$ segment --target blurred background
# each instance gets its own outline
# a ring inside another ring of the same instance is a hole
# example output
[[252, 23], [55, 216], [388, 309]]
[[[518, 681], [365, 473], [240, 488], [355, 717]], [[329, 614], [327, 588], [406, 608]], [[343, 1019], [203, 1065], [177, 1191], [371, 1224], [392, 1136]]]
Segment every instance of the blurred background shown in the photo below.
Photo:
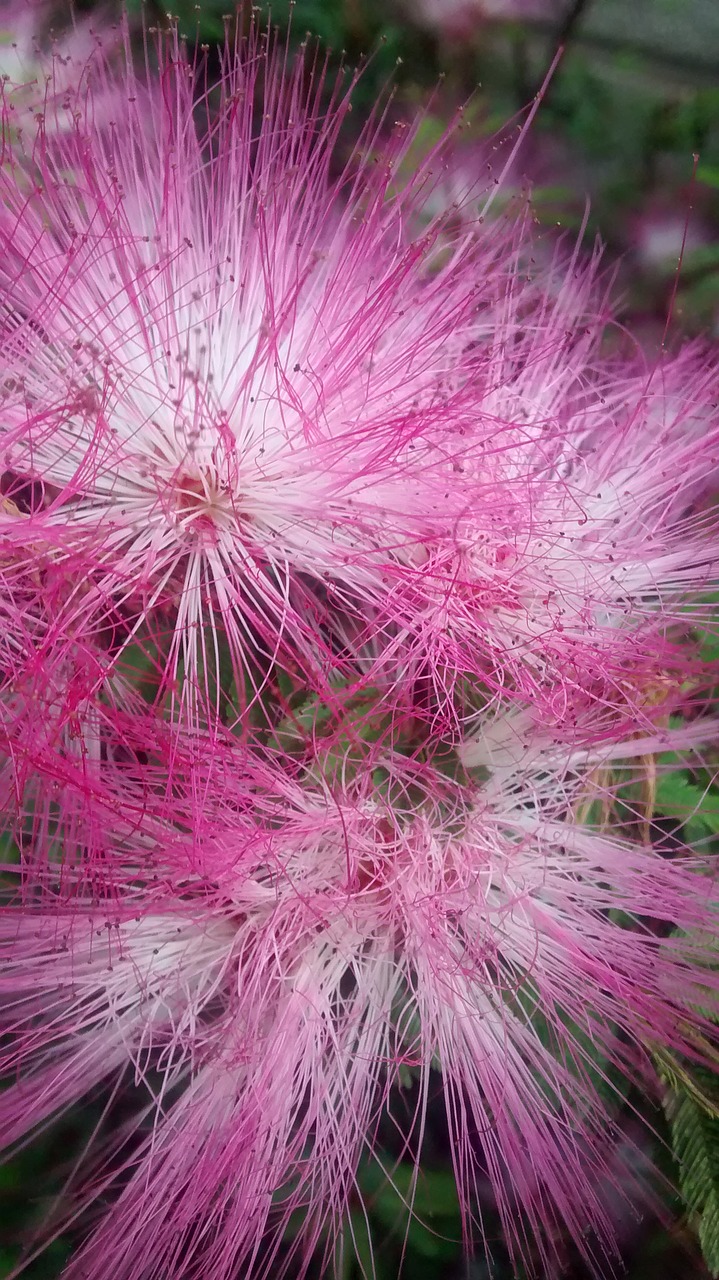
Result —
[[[672, 335], [719, 339], [719, 0], [295, 0], [273, 0], [271, 18], [297, 45], [309, 30], [330, 46], [336, 65], [370, 59], [356, 95], [358, 121], [391, 80], [396, 87], [394, 115], [427, 109], [416, 145], [429, 150], [460, 104], [466, 104], [465, 126], [455, 149], [455, 169], [448, 179], [452, 195], [484, 187], [493, 137], [510, 121], [521, 123], [534, 96], [545, 85], [537, 116], [497, 200], [530, 190], [534, 217], [550, 242], [555, 235], [577, 236], [589, 209], [584, 239], [588, 252], [597, 237], [604, 243], [619, 316], [648, 345], [661, 343], [669, 316]], [[380, 1138], [381, 1161], [394, 1171], [394, 1188], [386, 1186], [379, 1162], [362, 1167], [344, 1254], [336, 1266], [340, 1279], [419, 1280], [522, 1280], [504, 1247], [498, 1216], [489, 1196], [480, 1205], [488, 1252], [466, 1261], [439, 1086], [434, 1091], [415, 1204], [416, 1216], [411, 1222], [403, 1199], [413, 1171], [397, 1131], [415, 1106], [414, 1086], [409, 1079]], [[705, 1280], [711, 1273], [702, 1257], [684, 1201], [670, 1189], [679, 1176], [668, 1146], [668, 1123], [660, 1099], [612, 1090], [616, 1129], [613, 1174], [601, 1192], [616, 1219], [627, 1280]], [[70, 1113], [0, 1172], [0, 1216], [5, 1240], [0, 1250], [0, 1277], [8, 1278], [31, 1243], [35, 1225], [55, 1213], [64, 1179], [97, 1126], [117, 1132], [132, 1101], [130, 1094], [92, 1099], [81, 1113]], [[183, 2], [175, 11], [189, 43], [212, 45], [222, 38], [228, 0], [193, 5]], [[623, 1198], [622, 1186], [630, 1167], [655, 1164], [656, 1213]], [[38, 1280], [58, 1276], [77, 1239], [70, 1230], [30, 1263], [25, 1274]], [[719, 1220], [719, 1111], [701, 1117], [703, 1150], [713, 1170], [716, 1201], [704, 1208]], [[42, 12], [40, 43], [67, 31], [68, 11], [59, 6]], [[588, 1280], [590, 1273], [566, 1244], [564, 1264], [547, 1280]], [[103, 3], [78, 5], [78, 14], [100, 25], [120, 12]], [[155, 4], [129, 2], [133, 21], [160, 22], [166, 14]], [[4, 45], [13, 40], [13, 3], [0, 6]], [[560, 45], [564, 53], [548, 85], [546, 75]], [[639, 1126], [639, 1116], [649, 1120], [654, 1138]], [[318, 1257], [314, 1276], [330, 1275]]]
[[[457, 188], [481, 181], [486, 170], [487, 143], [510, 119], [522, 120], [560, 45], [565, 50], [511, 174], [511, 185], [531, 185], [534, 213], [544, 228], [579, 229], [589, 199], [588, 247], [598, 234], [619, 271], [615, 295], [622, 314], [650, 332], [665, 325], [670, 301], [674, 332], [719, 336], [719, 0], [297, 0], [258, 5], [296, 44], [311, 31], [350, 66], [371, 55], [357, 98], [367, 109], [389, 80], [396, 85], [398, 110], [411, 114], [433, 97], [423, 136], [429, 148], [459, 105], [466, 105], [466, 127], [457, 157]], [[173, 8], [189, 41], [212, 42], [222, 37], [227, 0], [197, 5], [184, 0]], [[156, 5], [130, 0], [131, 12], [161, 13]], [[677, 280], [677, 266], [683, 244], [682, 267]]]

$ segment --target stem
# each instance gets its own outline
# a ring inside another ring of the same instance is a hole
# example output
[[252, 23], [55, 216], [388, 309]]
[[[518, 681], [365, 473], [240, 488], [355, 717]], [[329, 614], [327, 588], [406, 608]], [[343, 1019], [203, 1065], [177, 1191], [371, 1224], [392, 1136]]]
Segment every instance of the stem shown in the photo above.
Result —
[[[563, 55], [575, 35], [577, 26], [584, 12], [588, 7], [591, 0], [573, 0], [567, 11], [555, 36], [556, 44], [553, 53], [553, 57], [560, 48]], [[541, 88], [546, 76], [546, 68], [544, 69], [534, 86], [528, 101], [532, 101]], [[543, 105], [549, 100], [556, 80], [556, 76], [544, 92]]]

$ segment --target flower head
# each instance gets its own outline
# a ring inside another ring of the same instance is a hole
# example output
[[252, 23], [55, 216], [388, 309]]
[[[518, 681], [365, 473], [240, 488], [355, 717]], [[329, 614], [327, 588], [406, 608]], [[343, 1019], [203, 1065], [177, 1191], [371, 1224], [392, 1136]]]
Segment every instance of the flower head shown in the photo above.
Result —
[[[715, 466], [717, 426], [711, 411], [712, 377], [690, 355], [653, 369], [597, 362], [597, 345], [607, 317], [576, 254], [528, 282], [521, 272], [528, 250], [526, 221], [451, 225], [443, 215], [415, 234], [413, 223], [441, 166], [441, 148], [404, 189], [393, 190], [393, 173], [412, 132], [400, 125], [380, 151], [377, 119], [368, 123], [353, 154], [341, 160], [338, 140], [351, 95], [338, 87], [327, 115], [318, 106], [325, 71], [300, 59], [287, 82], [280, 79], [280, 52], [254, 29], [247, 49], [227, 52], [218, 107], [206, 91], [206, 130], [198, 132], [194, 96], [202, 70], [171, 51], [159, 83], [144, 88], [131, 68], [116, 73], [124, 99], [123, 128], [100, 125], [84, 110], [67, 138], [14, 139], [17, 162], [1, 171], [0, 231], [6, 365], [2, 410], [5, 502], [32, 494], [24, 519], [4, 518], [2, 536], [21, 568], [43, 547], [45, 559], [65, 575], [65, 599], [55, 593], [50, 661], [59, 660], [64, 636], [81, 630], [86, 642], [114, 630], [116, 662], [134, 640], [154, 652], [163, 671], [159, 692], [177, 722], [212, 726], [260, 698], [273, 663], [326, 691], [331, 673], [381, 680], [410, 695], [418, 677], [430, 678], [438, 715], [453, 719], [452, 690], [459, 674], [541, 698], [559, 682], [570, 690], [599, 661], [615, 686], [638, 648], [664, 661], [666, 625], [687, 593], [715, 573], [715, 563], [690, 509]], [[222, 671], [231, 672], [235, 707], [221, 711]], [[30, 199], [25, 186], [29, 169], [38, 174]], [[92, 101], [92, 78], [77, 102]]]
[[[388, 782], [378, 789], [374, 767], [332, 793], [319, 772], [296, 783], [228, 764], [221, 793], [207, 792], [200, 824], [191, 797], [176, 797], [173, 823], [164, 806], [138, 836], [131, 785], [113, 797], [87, 796], [87, 815], [114, 814], [114, 831], [105, 848], [105, 884], [114, 875], [114, 893], [102, 903], [87, 894], [81, 866], [66, 878], [61, 899], [5, 915], [8, 1065], [23, 1081], [2, 1095], [5, 1141], [12, 1141], [101, 1083], [129, 1073], [140, 1087], [135, 1139], [128, 1129], [120, 1200], [67, 1272], [72, 1277], [104, 1272], [123, 1278], [280, 1273], [290, 1260], [279, 1249], [291, 1214], [302, 1209], [304, 1226], [297, 1245], [301, 1273], [318, 1244], [335, 1234], [356, 1182], [357, 1165], [403, 1071], [418, 1083], [416, 1131], [423, 1131], [430, 1069], [441, 1068], [455, 1164], [470, 1234], [477, 1179], [486, 1170], [516, 1259], [528, 1254], [527, 1230], [545, 1266], [551, 1265], [555, 1226], [561, 1222], [584, 1248], [589, 1223], [601, 1250], [612, 1250], [612, 1230], [598, 1189], [609, 1162], [607, 1103], [623, 1078], [645, 1079], [650, 1049], [701, 1055], [703, 1008], [716, 1001], [715, 982], [701, 939], [712, 919], [711, 883], [682, 861], [670, 862], [637, 841], [577, 822], [578, 807], [595, 794], [612, 801], [611, 768], [635, 769], [658, 742], [649, 738], [572, 752], [520, 716], [488, 720], [483, 735], [462, 749], [473, 784], [461, 788], [431, 767], [378, 751]], [[685, 747], [716, 730], [707, 725], [683, 731]], [[76, 1193], [90, 1200], [91, 1184]]]

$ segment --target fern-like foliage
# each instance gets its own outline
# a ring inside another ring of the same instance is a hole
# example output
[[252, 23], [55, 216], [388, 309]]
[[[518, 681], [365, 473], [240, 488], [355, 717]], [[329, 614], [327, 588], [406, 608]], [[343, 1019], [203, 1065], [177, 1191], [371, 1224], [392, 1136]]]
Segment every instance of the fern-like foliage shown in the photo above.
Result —
[[671, 1130], [673, 1151], [678, 1165], [681, 1191], [689, 1212], [694, 1217], [699, 1239], [706, 1262], [712, 1276], [719, 1277], [719, 1102], [716, 1079], [707, 1071], [692, 1067], [691, 1076], [678, 1064], [661, 1061], [658, 1065], [659, 1072], [668, 1088], [664, 1104]]

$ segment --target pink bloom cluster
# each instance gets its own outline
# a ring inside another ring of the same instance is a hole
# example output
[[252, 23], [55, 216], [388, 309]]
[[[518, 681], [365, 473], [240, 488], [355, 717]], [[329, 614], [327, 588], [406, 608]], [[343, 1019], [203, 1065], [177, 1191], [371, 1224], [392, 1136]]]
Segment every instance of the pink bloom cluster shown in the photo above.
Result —
[[529, 21], [561, 19], [571, 6], [571, 0], [399, 0], [401, 7], [411, 20], [435, 30], [444, 36], [455, 39], [470, 36], [486, 21]]
[[[415, 129], [391, 123], [383, 107], [346, 143], [353, 85], [331, 84], [320, 55], [303, 46], [295, 60], [257, 25], [225, 50], [217, 86], [171, 34], [161, 45], [157, 78], [94, 54], [95, 73], [74, 90], [69, 130], [6, 129], [0, 181], [1, 471], [0, 793], [8, 819], [6, 860], [18, 894], [0, 924], [7, 1088], [0, 1096], [2, 1139], [10, 1147], [97, 1088], [134, 1084], [137, 1109], [68, 1187], [69, 1221], [118, 1182], [116, 1202], [67, 1267], [67, 1277], [158, 1280], [304, 1273], [317, 1252], [329, 1261], [379, 1123], [407, 1072], [416, 1083], [415, 1137], [423, 1134], [431, 1070], [440, 1069], [468, 1243], [479, 1235], [477, 1180], [490, 1178], [512, 1253], [548, 1273], [567, 1233], [595, 1260], [612, 1252], [612, 1223], [601, 1191], [614, 1141], [596, 1053], [623, 1077], [650, 1082], [652, 1050], [701, 1059], [716, 1005], [712, 886], [698, 856], [664, 857], [649, 846], [641, 780], [652, 752], [701, 750], [717, 725], [688, 711], [705, 674], [686, 643], [719, 560], [713, 491], [719, 454], [716, 369], [699, 349], [653, 361], [606, 349], [610, 314], [592, 262], [559, 248], [535, 270], [527, 210], [494, 221], [447, 210], [425, 219], [432, 188], [444, 181], [445, 143], [400, 184]], [[12, 122], [18, 88], [4, 88], [4, 120]], [[114, 111], [94, 112], [98, 84]], [[621, 783], [623, 818], [610, 821]]]

